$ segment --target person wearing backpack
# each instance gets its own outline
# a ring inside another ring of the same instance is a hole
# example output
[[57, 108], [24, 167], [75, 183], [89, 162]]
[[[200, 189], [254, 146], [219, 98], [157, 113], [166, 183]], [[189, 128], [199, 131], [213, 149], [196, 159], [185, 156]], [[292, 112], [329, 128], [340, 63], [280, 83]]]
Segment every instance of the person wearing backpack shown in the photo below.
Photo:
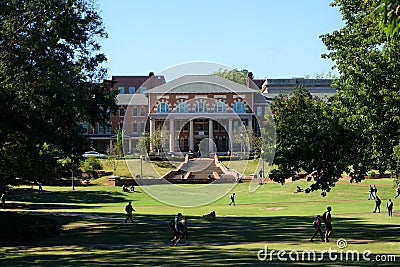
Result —
[[374, 209], [373, 213], [376, 213], [377, 208], [379, 213], [380, 213], [380, 209], [381, 201], [379, 197], [377, 195], [376, 197], [375, 202], [376, 206], [375, 204], [375, 211]]
[[321, 230], [321, 226], [322, 222], [321, 217], [320, 215], [317, 215], [313, 223], [313, 228], [314, 226], [315, 231], [311, 239], [309, 240], [312, 242], [314, 238], [315, 237], [316, 237], [319, 232], [322, 242], [324, 241], [324, 236]]
[[170, 223], [170, 227], [172, 228], [174, 234], [174, 238], [171, 240], [172, 244], [177, 245], [178, 240], [179, 242], [180, 234], [180, 222], [182, 219], [182, 214], [180, 213], [178, 213]]
[[327, 208], [327, 211], [325, 211], [322, 217], [323, 221], [324, 221], [326, 233], [325, 234], [325, 242], [329, 242], [329, 238], [333, 230], [332, 226], [331, 213], [331, 208], [329, 205]]

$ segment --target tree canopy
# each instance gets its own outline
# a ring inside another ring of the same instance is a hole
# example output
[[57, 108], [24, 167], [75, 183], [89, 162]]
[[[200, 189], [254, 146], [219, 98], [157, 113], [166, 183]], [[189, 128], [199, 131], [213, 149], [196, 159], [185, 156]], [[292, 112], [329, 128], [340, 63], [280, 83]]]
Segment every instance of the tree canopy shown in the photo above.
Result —
[[393, 149], [399, 142], [400, 116], [400, 61], [400, 45], [387, 40], [379, 22], [378, 15], [375, 11], [379, 3], [371, 1], [365, 3], [361, 0], [342, 0], [334, 2], [339, 6], [346, 24], [343, 28], [330, 34], [323, 35], [322, 40], [330, 52], [323, 56], [334, 61], [341, 77], [335, 81], [333, 86], [337, 88], [338, 92], [333, 101], [333, 106], [340, 112], [341, 124], [347, 129], [352, 131], [355, 137], [354, 145], [357, 146], [357, 152], [354, 156], [353, 169], [361, 174], [367, 169], [375, 168], [382, 172], [395, 167]]
[[0, 132], [0, 184], [4, 185], [18, 183], [25, 180], [40, 180], [49, 169], [50, 165], [54, 168], [54, 157], [48, 156], [55, 151], [62, 151], [68, 154], [79, 153], [84, 142], [78, 122], [104, 123], [108, 120], [111, 111], [115, 110], [115, 93], [111, 89], [111, 84], [104, 82], [107, 72], [101, 65], [107, 59], [100, 51], [99, 39], [107, 37], [101, 19], [90, 0], [10, 0], [0, 4], [0, 100], [2, 104], [0, 108], [1, 123]]
[[350, 0], [335, 0], [332, 5], [339, 7], [345, 23], [343, 28], [321, 36], [322, 40], [329, 52], [322, 56], [332, 60], [339, 73], [339, 77], [333, 81], [333, 85], [338, 91], [328, 104], [312, 97], [304, 90], [298, 87], [292, 96], [281, 95], [273, 104], [273, 108], [277, 131], [277, 146], [275, 162], [280, 168], [273, 173], [275, 180], [282, 182], [291, 175], [304, 171], [313, 175], [314, 182], [310, 189], [328, 191], [344, 172], [351, 176], [352, 181], [362, 181], [369, 170], [377, 170], [382, 173], [390, 169], [395, 175], [399, 176], [398, 151], [400, 136], [400, 92], [399, 88], [400, 74], [400, 45], [388, 39], [379, 19], [379, 15], [376, 11], [379, 6], [378, 1]]

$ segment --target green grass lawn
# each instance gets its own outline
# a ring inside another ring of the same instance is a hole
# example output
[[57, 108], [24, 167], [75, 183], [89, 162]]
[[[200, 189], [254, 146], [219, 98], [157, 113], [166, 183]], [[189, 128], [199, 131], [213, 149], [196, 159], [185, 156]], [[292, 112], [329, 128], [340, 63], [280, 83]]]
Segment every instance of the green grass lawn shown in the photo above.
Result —
[[[134, 193], [122, 193], [119, 187], [97, 186], [77, 187], [75, 191], [68, 187], [44, 187], [45, 193], [39, 194], [35, 188], [23, 186], [14, 188], [8, 192], [8, 205], [12, 210], [1, 210], [0, 216], [7, 216], [8, 212], [15, 214], [32, 214], [56, 221], [61, 230], [60, 235], [32, 242], [18, 242], [14, 244], [5, 244], [0, 249], [0, 262], [2, 266], [119, 266], [124, 265], [153, 266], [264, 266], [271, 263], [268, 256], [268, 261], [259, 261], [256, 254], [261, 250], [285, 250], [288, 254], [292, 249], [301, 252], [307, 250], [316, 251], [318, 258], [323, 250], [335, 249], [340, 251], [336, 244], [337, 239], [346, 239], [348, 246], [341, 251], [358, 250], [361, 254], [367, 250], [371, 251], [370, 260], [375, 259], [376, 255], [397, 255], [397, 264], [400, 260], [400, 202], [399, 198], [394, 201], [394, 217], [388, 218], [385, 206], [387, 199], [394, 196], [393, 182], [389, 179], [366, 180], [359, 184], [351, 184], [346, 181], [339, 182], [326, 197], [321, 197], [320, 192], [306, 193], [293, 193], [297, 185], [307, 188], [307, 182], [302, 180], [282, 185], [274, 183], [266, 183], [253, 193], [248, 192], [249, 183], [238, 184], [232, 191], [236, 193], [236, 206], [228, 206], [230, 191], [222, 198], [204, 206], [188, 208], [175, 207], [160, 203], [147, 194], [140, 188]], [[317, 214], [322, 214], [328, 205], [332, 207], [333, 225], [334, 230], [330, 243], [314, 242], [308, 241], [313, 234], [312, 221]], [[178, 211], [188, 216], [190, 245], [170, 246], [171, 233], [167, 223]], [[282, 262], [274, 252], [271, 260], [277, 265], [309, 265], [313, 264], [337, 266], [360, 265], [375, 266], [377, 261], [348, 261], [343, 260], [330, 261], [326, 254], [323, 262], [295, 261]], [[377, 184], [378, 194], [382, 200], [381, 213], [372, 213], [375, 201], [367, 200], [369, 184]], [[125, 223], [124, 205], [131, 200], [136, 211], [134, 215], [135, 223]], [[214, 210], [218, 216], [214, 219], [205, 219], [201, 216]], [[378, 263], [385, 266], [397, 266], [392, 260]]]

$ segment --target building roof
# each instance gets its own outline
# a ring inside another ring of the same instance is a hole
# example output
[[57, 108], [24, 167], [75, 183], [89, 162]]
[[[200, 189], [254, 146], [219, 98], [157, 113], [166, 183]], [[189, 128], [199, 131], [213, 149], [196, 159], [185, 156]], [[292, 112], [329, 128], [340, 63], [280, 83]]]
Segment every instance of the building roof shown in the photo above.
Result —
[[144, 94], [140, 94], [136, 93], [138, 94], [118, 94], [117, 97], [117, 103], [119, 106], [136, 105], [148, 105], [148, 99]]
[[266, 99], [265, 95], [261, 94], [262, 93], [258, 93], [254, 95], [254, 104], [265, 104], [267, 103], [267, 99]]
[[148, 89], [150, 89], [165, 83], [165, 79], [163, 75], [154, 75], [150, 76], [112, 76], [112, 80], [115, 84], [114, 83], [114, 88], [120, 87], [121, 86], [125, 88], [131, 87], [135, 87], [135, 88], [138, 93], [140, 87], [145, 87]]
[[196, 94], [213, 93], [256, 93], [257, 91], [231, 81], [222, 77], [214, 75], [186, 75], [159, 86], [145, 92], [145, 94], [163, 94], [167, 93], [182, 94], [192, 93]]
[[266, 79], [254, 79], [252, 80], [256, 86], [260, 89], [262, 89], [263, 84], [265, 83]]
[[275, 88], [292, 88], [299, 85], [302, 85], [307, 88], [316, 87], [318, 87], [331, 88], [332, 80], [333, 79], [314, 79], [298, 78], [294, 78], [288, 79], [280, 78], [278, 79], [266, 79], [262, 87], [264, 91], [269, 90]]

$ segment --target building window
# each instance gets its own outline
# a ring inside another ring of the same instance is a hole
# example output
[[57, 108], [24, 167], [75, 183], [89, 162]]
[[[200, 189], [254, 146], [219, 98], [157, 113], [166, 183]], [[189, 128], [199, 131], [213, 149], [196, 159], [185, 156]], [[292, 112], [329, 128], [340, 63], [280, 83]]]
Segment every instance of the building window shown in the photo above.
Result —
[[262, 106], [258, 106], [257, 109], [257, 116], [262, 116]]
[[179, 103], [176, 107], [176, 112], [179, 113], [187, 113], [188, 111], [188, 107], [187, 103], [183, 102]]
[[175, 131], [180, 131], [181, 129], [181, 121], [175, 121]]
[[136, 133], [138, 132], [138, 123], [134, 122], [133, 125], [133, 132]]
[[214, 131], [219, 131], [219, 123], [215, 121], [213, 123], [213, 127]]
[[129, 90], [129, 94], [135, 94], [136, 90], [136, 88], [134, 87], [129, 87], [128, 90]]
[[183, 128], [183, 131], [189, 131], [189, 123], [186, 123]]
[[196, 104], [195, 111], [197, 113], [206, 113], [207, 111], [206, 103], [204, 102], [199, 102]]
[[239, 124], [237, 120], [236, 119], [233, 123], [233, 130], [235, 130], [235, 132], [238, 128], [238, 124]]
[[243, 102], [236, 102], [234, 105], [234, 111], [237, 113], [245, 113], [245, 104], [244, 106]]
[[134, 107], [132, 110], [132, 116], [134, 117], [138, 116], [138, 109]]
[[139, 89], [139, 91], [142, 95], [147, 89], [147, 87], [146, 86], [141, 86]]
[[215, 106], [215, 112], [219, 113], [223, 113], [226, 112], [226, 104], [220, 101], [216, 103]]
[[109, 125], [107, 125], [106, 130], [106, 134], [111, 134], [111, 126]]
[[88, 132], [89, 128], [89, 124], [87, 123], [82, 123], [81, 125], [83, 134], [88, 134], [89, 130]]
[[105, 132], [105, 128], [100, 124], [98, 124], [98, 134], [104, 134]]
[[124, 117], [125, 116], [125, 112], [124, 108], [120, 108], [119, 111], [119, 115], [120, 117]]
[[144, 133], [145, 131], [146, 123], [142, 122], [141, 125], [141, 132]]
[[118, 87], [119, 94], [124, 94], [124, 88], [125, 87], [122, 86]]
[[143, 106], [141, 109], [141, 114], [139, 115], [144, 116], [145, 116], [145, 109]]
[[169, 107], [167, 103], [163, 102], [161, 103], [157, 106], [157, 113], [168, 113], [169, 111]]

